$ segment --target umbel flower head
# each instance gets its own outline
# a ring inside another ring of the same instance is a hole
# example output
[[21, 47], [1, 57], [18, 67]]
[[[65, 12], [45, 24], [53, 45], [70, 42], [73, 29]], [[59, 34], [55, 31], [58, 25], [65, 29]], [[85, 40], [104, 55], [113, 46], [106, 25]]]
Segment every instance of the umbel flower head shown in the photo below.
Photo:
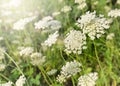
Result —
[[70, 78], [70, 77], [75, 75], [82, 70], [81, 69], [80, 67], [82, 66], [81, 63], [78, 62], [74, 60], [75, 61], [67, 62], [66, 65], [65, 65], [60, 69], [62, 69], [60, 73], [60, 75], [58, 75], [57, 80], [57, 81], [61, 83], [66, 81], [66, 79]]
[[76, 86], [95, 86], [96, 83], [95, 82], [98, 78], [98, 73], [94, 72], [95, 73], [90, 73], [79, 77], [78, 81], [78, 85]]
[[82, 33], [80, 32], [82, 31], [71, 30], [67, 35], [67, 36], [64, 41], [65, 49], [66, 47], [65, 52], [69, 54], [70, 53], [74, 53], [81, 54], [82, 53], [82, 49], [86, 49], [86, 45], [85, 47], [86, 43], [86, 36]]
[[120, 17], [120, 9], [113, 9], [115, 10], [110, 10], [112, 11], [108, 12], [108, 16], [115, 18]]
[[12, 86], [13, 83], [10, 81], [9, 82], [1, 84], [0, 85], [1, 86]]
[[105, 18], [104, 17], [103, 15], [99, 15], [99, 16], [100, 17], [96, 16], [96, 12], [95, 11], [90, 13], [89, 11], [87, 12], [85, 13], [87, 14], [82, 15], [81, 18], [78, 19], [77, 24], [79, 28], [80, 26], [80, 28], [84, 34], [87, 34], [90, 38], [91, 40], [95, 40], [93, 39], [101, 37], [101, 35], [105, 33], [105, 29], [109, 29], [111, 21]]
[[60, 29], [61, 27], [61, 22], [57, 20], [54, 20], [53, 17], [49, 16], [47, 16], [43, 18], [42, 19], [35, 23], [35, 29], [39, 29], [45, 32], [47, 32]]
[[82, 9], [81, 10], [87, 6], [86, 1], [87, 0], [74, 0], [76, 1], [74, 2], [79, 4], [78, 9]]
[[49, 47], [56, 43], [57, 39], [57, 38], [59, 35], [57, 30], [55, 33], [49, 35], [48, 39], [44, 41], [46, 42], [42, 43], [42, 45], [49, 46]]
[[14, 22], [13, 29], [16, 30], [21, 30], [25, 29], [25, 25], [32, 21], [37, 17], [35, 16], [31, 17], [29, 17], [27, 18], [21, 19], [15, 23]]
[[65, 6], [61, 9], [61, 13], [62, 12], [66, 13], [72, 10], [72, 8], [71, 7], [66, 5], [67, 6]]
[[31, 63], [34, 65], [38, 65], [36, 66], [41, 65], [45, 62], [45, 56], [42, 55], [42, 53], [35, 52], [37, 53], [32, 53], [30, 57], [31, 61]]
[[23, 76], [22, 74], [16, 82], [15, 85], [18, 86], [23, 86], [25, 83], [26, 78], [25, 78], [24, 74]]
[[23, 47], [23, 49], [21, 49], [20, 53], [19, 51], [20, 56], [22, 56], [27, 57], [31, 55], [29, 54], [32, 54], [34, 50], [33, 47]]

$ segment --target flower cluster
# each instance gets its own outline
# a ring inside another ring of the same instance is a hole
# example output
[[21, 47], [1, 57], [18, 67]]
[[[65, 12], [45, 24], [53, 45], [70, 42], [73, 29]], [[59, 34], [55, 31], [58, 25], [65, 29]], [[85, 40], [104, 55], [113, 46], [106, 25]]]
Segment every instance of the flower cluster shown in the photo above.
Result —
[[98, 73], [94, 72], [95, 73], [90, 73], [79, 77], [78, 81], [78, 85], [76, 86], [95, 86], [96, 83], [95, 82], [98, 78]]
[[45, 61], [45, 55], [44, 57], [41, 53], [35, 52], [37, 53], [32, 53], [30, 59], [31, 59], [31, 63], [34, 65], [42, 65]]
[[25, 25], [32, 21], [37, 17], [35, 16], [31, 17], [29, 17], [27, 18], [21, 19], [15, 23], [14, 22], [13, 29], [16, 30], [21, 30], [25, 29]]
[[72, 10], [72, 8], [71, 7], [66, 5], [67, 6], [65, 6], [61, 9], [61, 13], [62, 12], [66, 13]]
[[113, 9], [115, 10], [111, 10], [108, 14], [108, 16], [113, 17], [115, 18], [120, 17], [120, 9]]
[[[36, 23], [35, 24], [35, 29], [38, 29], [46, 31], [46, 32], [52, 30], [57, 30], [61, 28], [61, 22], [53, 19], [51, 16], [47, 16], [45, 17], [41, 20]], [[51, 29], [50, 30], [50, 28], [51, 28]]]
[[95, 11], [90, 13], [89, 11], [87, 12], [85, 13], [87, 14], [82, 15], [80, 19], [78, 19], [77, 25], [79, 26], [83, 33], [88, 35], [92, 41], [93, 40], [97, 37], [97, 38], [101, 37], [101, 35], [105, 33], [105, 29], [109, 29], [111, 21], [105, 18], [104, 17], [103, 15], [99, 15], [99, 16], [100, 17], [96, 16], [96, 12]]
[[75, 75], [82, 70], [81, 69], [80, 67], [82, 66], [81, 63], [78, 62], [74, 60], [75, 61], [67, 62], [66, 65], [65, 65], [60, 69], [62, 69], [60, 73], [62, 74], [58, 75], [57, 80], [57, 81], [61, 83], [65, 81], [66, 81], [66, 79], [70, 78], [70, 77]]
[[54, 75], [57, 71], [57, 69], [52, 69], [46, 73], [49, 75], [50, 77], [50, 75]]
[[87, 0], [74, 0], [76, 1], [74, 2], [79, 4], [78, 9], [82, 9], [81, 10], [87, 6], [86, 1]]
[[16, 81], [15, 85], [18, 86], [23, 86], [25, 83], [26, 78], [25, 77], [23, 74], [22, 77], [21, 75], [17, 81]]
[[113, 33], [109, 33], [106, 38], [108, 40], [112, 40], [115, 36], [115, 34]]
[[4, 54], [5, 50], [4, 48], [0, 48], [0, 71], [4, 71], [4, 70], [6, 66], [3, 62], [3, 58], [4, 60], [5, 58]]
[[19, 51], [20, 56], [24, 56], [25, 57], [30, 56], [30, 54], [32, 54], [34, 50], [32, 47], [23, 47], [20, 52]]
[[65, 49], [66, 47], [65, 52], [70, 53], [74, 52], [73, 53], [81, 54], [82, 53], [82, 49], [86, 49], [86, 45], [85, 47], [86, 43], [86, 36], [82, 33], [80, 32], [82, 31], [71, 30], [70, 33], [67, 34], [67, 36], [64, 41], [65, 47]]
[[49, 47], [56, 43], [57, 39], [57, 38], [59, 35], [57, 30], [55, 33], [49, 35], [48, 39], [44, 41], [46, 42], [42, 43], [42, 45], [49, 46]]
[[12, 86], [13, 83], [10, 81], [9, 82], [1, 84], [0, 85], [1, 86]]

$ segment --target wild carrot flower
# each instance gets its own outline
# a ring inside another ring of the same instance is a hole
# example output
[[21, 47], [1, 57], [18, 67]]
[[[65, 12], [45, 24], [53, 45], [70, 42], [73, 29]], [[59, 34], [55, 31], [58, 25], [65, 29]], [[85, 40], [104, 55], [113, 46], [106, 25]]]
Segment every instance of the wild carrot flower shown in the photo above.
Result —
[[0, 85], [1, 86], [12, 86], [13, 83], [10, 81], [9, 82], [1, 84]]
[[108, 12], [108, 16], [115, 18], [120, 17], [120, 9], [115, 8], [117, 9], [111, 10], [112, 11]]
[[37, 53], [32, 53], [30, 59], [31, 59], [31, 63], [34, 65], [38, 65], [36, 66], [42, 65], [45, 61], [45, 55], [44, 57], [41, 53], [35, 52]]
[[25, 57], [30, 56], [30, 54], [32, 54], [34, 50], [32, 47], [25, 47], [19, 52], [20, 56], [24, 56]]
[[42, 45], [49, 46], [49, 47], [56, 43], [57, 39], [57, 38], [59, 35], [57, 30], [55, 33], [49, 35], [48, 39], [44, 41], [46, 42], [42, 43]]
[[79, 4], [77, 8], [81, 10], [87, 6], [86, 1], [87, 0], [74, 0], [76, 1], [74, 2]]
[[5, 64], [1, 63], [0, 64], [0, 71], [4, 71], [4, 70], [6, 66]]
[[53, 30], [57, 30], [61, 28], [61, 22], [53, 19], [51, 16], [47, 16], [45, 17], [34, 24], [35, 25], [35, 29], [39, 29], [45, 31], [43, 32], [47, 32], [51, 30], [52, 31]]
[[90, 11], [86, 12], [86, 14], [82, 15], [80, 19], [78, 19], [77, 25], [79, 26], [77, 27], [81, 27], [80, 28], [84, 34], [87, 34], [90, 38], [91, 40], [95, 40], [93, 39], [101, 37], [101, 35], [105, 33], [105, 29], [109, 29], [111, 21], [107, 20], [109, 19], [104, 18], [104, 16], [103, 15], [99, 15], [99, 16], [100, 17], [96, 16], [96, 12], [95, 11], [91, 13], [89, 12]]
[[46, 73], [49, 75], [54, 75], [57, 71], [57, 69], [52, 69]]
[[67, 6], [65, 6], [61, 9], [61, 13], [62, 12], [66, 13], [72, 10], [72, 8], [71, 7], [66, 5]]
[[96, 83], [95, 83], [98, 78], [98, 74], [95, 72], [96, 73], [91, 73], [84, 75], [80, 76], [78, 80], [78, 85], [76, 86], [95, 86]]
[[32, 21], [37, 17], [35, 16], [31, 17], [29, 17], [27, 18], [21, 19], [15, 23], [14, 22], [13, 29], [16, 30], [21, 30], [25, 29], [25, 25]]
[[57, 80], [57, 81], [61, 83], [66, 81], [66, 79], [70, 78], [70, 77], [75, 75], [82, 70], [81, 69], [80, 67], [82, 66], [81, 63], [78, 62], [74, 60], [75, 61], [67, 62], [66, 65], [65, 65], [60, 69], [62, 69], [60, 73], [60, 75], [58, 75]]
[[24, 75], [21, 75], [17, 81], [15, 83], [16, 86], [24, 86], [25, 82], [26, 79]]
[[71, 30], [67, 35], [67, 36], [64, 40], [64, 44], [66, 49], [65, 50], [66, 53], [74, 53], [81, 54], [82, 53], [82, 49], [86, 49], [86, 45], [85, 47], [86, 43], [86, 37], [81, 31]]
[[109, 33], [106, 38], [108, 40], [112, 40], [113, 38], [114, 36], [115, 38], [115, 34], [113, 33]]

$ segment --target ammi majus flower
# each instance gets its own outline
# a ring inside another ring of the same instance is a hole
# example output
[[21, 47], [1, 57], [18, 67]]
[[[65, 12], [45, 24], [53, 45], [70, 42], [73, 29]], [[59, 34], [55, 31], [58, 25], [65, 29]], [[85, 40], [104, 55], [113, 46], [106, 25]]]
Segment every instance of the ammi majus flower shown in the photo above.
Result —
[[88, 12], [90, 11], [86, 12], [87, 13], [83, 15], [78, 19], [77, 24], [79, 28], [80, 26], [80, 28], [84, 34], [87, 34], [89, 36], [91, 40], [94, 40], [96, 38], [100, 38], [102, 34], [103, 34], [105, 33], [105, 29], [109, 29], [111, 21], [112, 20], [109, 20], [105, 18], [104, 17], [103, 15], [99, 15], [99, 16], [96, 15], [96, 11], [92, 12]]
[[75, 30], [71, 30], [67, 35], [68, 36], [64, 39], [64, 43], [66, 50], [65, 48], [65, 52], [69, 54], [70, 53], [74, 53], [77, 54], [75, 53], [80, 54], [82, 53], [82, 49], [86, 49], [88, 47], [84, 46], [86, 45], [86, 36], [80, 31]]

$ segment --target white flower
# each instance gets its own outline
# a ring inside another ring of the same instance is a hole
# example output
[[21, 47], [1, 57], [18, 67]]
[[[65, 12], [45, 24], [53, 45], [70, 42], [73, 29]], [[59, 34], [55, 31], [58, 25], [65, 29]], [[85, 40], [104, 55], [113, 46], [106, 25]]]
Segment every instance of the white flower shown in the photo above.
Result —
[[4, 48], [0, 48], [0, 60], [1, 60], [5, 58], [4, 55], [5, 49]]
[[4, 40], [4, 37], [0, 36], [0, 41]]
[[31, 63], [34, 65], [38, 65], [38, 66], [43, 64], [45, 61], [45, 55], [44, 57], [41, 53], [35, 52], [37, 53], [32, 53], [30, 59], [31, 59]]
[[0, 84], [0, 86], [12, 86], [12, 82], [10, 80], [9, 82], [2, 84]]
[[65, 13], [71, 11], [73, 9], [69, 6], [65, 6], [61, 9], [62, 10], [60, 11]]
[[57, 80], [57, 82], [62, 83], [66, 81], [66, 77], [63, 75], [58, 75]]
[[118, 1], [116, 3], [120, 5], [120, 0], [116, 0]]
[[98, 78], [98, 73], [94, 72], [96, 73], [90, 73], [86, 75], [80, 76], [78, 80], [78, 85], [76, 86], [95, 86], [96, 83], [95, 82]]
[[42, 44], [48, 46], [49, 46], [49, 47], [56, 43], [57, 39], [57, 38], [59, 35], [57, 30], [55, 33], [49, 35], [48, 39]]
[[15, 83], [16, 86], [24, 86], [25, 82], [26, 79], [24, 75], [21, 75], [17, 81]]
[[[61, 22], [53, 19], [51, 16], [46, 16], [48, 17], [45, 17], [41, 20], [36, 23], [35, 24], [35, 29], [39, 29], [44, 31], [45, 32], [49, 31], [52, 30], [50, 31], [55, 30], [59, 30], [57, 29], [61, 28]], [[50, 30], [50, 28], [51, 28], [51, 29]]]
[[111, 33], [107, 35], [106, 39], [108, 40], [112, 40], [115, 35], [113, 34], [115, 33]]
[[65, 47], [65, 49], [66, 47], [65, 52], [69, 53], [73, 53], [71, 52], [81, 54], [82, 53], [82, 49], [85, 49], [86, 48], [85, 43], [86, 45], [86, 36], [85, 35], [80, 32], [82, 31], [71, 30], [70, 33], [67, 34], [67, 36], [64, 41]]
[[42, 18], [42, 20], [40, 20], [33, 25], [35, 25], [35, 29], [44, 29], [48, 27], [49, 27], [48, 22], [54, 19], [50, 16], [45, 16], [47, 17]]
[[87, 0], [75, 0], [75, 3], [78, 3], [79, 5], [77, 8], [82, 10], [84, 8], [87, 6], [86, 1]]
[[54, 75], [57, 71], [57, 69], [53, 69], [49, 71], [46, 73], [49, 75]]
[[15, 23], [14, 22], [13, 29], [16, 30], [23, 30], [25, 27], [25, 25], [32, 21], [37, 17], [35, 16], [31, 17], [29, 17], [27, 18], [21, 19]]
[[0, 64], [0, 71], [3, 71], [5, 69], [6, 65], [1, 63]]
[[31, 53], [32, 55], [33, 51], [34, 51], [32, 47], [26, 47], [24, 48], [19, 52], [20, 56], [24, 56], [25, 57], [30, 56]]
[[74, 60], [74, 61], [69, 62], [65, 63], [67, 64], [65, 65], [61, 68], [62, 70], [61, 69], [61, 74], [65, 76], [67, 78], [68, 78], [75, 75], [82, 70], [81, 69], [80, 67], [82, 66], [81, 63], [78, 62]]
[[54, 17], [60, 14], [60, 12], [55, 12], [53, 13], [52, 14], [53, 18]]
[[120, 17], [120, 9], [113, 9], [115, 10], [111, 10], [108, 14], [108, 16], [113, 17], [115, 18]]
[[81, 65], [82, 67], [81, 63], [78, 62], [74, 60], [75, 61], [67, 62], [66, 65], [65, 65], [60, 69], [62, 69], [60, 73], [60, 75], [58, 75], [57, 80], [57, 81], [61, 83], [65, 82], [69, 77], [70, 79], [70, 77], [75, 75], [81, 71], [81, 67], [80, 69]]
[[80, 20], [79, 18], [78, 21], [78, 25], [84, 34], [87, 34], [90, 38], [91, 40], [95, 40], [93, 39], [101, 37], [101, 35], [105, 33], [105, 29], [109, 29], [111, 21], [105, 18], [104, 17], [103, 15], [99, 15], [99, 17], [96, 16], [96, 12], [95, 11], [91, 13], [89, 12], [90, 11], [86, 12], [86, 14], [81, 16]]

